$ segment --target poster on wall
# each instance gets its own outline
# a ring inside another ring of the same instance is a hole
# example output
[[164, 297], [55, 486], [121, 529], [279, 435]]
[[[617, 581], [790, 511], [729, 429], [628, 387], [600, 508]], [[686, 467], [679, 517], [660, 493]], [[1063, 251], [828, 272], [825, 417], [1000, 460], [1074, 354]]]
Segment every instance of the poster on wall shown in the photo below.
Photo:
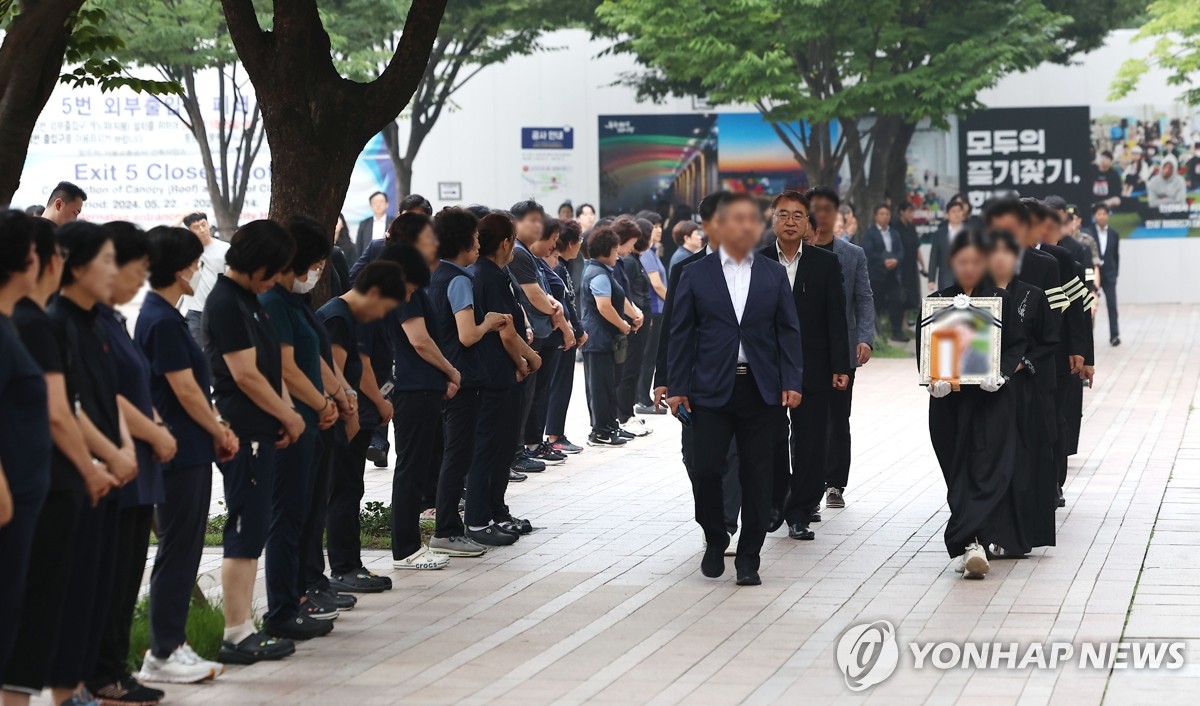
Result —
[[1069, 203], [1085, 209], [1091, 200], [1090, 191], [1091, 167], [1089, 133], [1089, 107], [1077, 107], [989, 109], [973, 113], [958, 124], [959, 170], [963, 192], [973, 209], [979, 209], [990, 199], [1015, 193], [1023, 197], [1045, 198], [1052, 195], [1061, 196]]
[[574, 187], [575, 156], [574, 147], [574, 129], [569, 126], [552, 127], [521, 127], [521, 150], [520, 171], [523, 196], [537, 200], [551, 201], [569, 198]]
[[717, 116], [714, 112], [693, 114], [624, 115], [602, 115], [598, 118], [600, 206], [603, 213], [635, 212], [662, 200], [696, 205], [704, 195], [719, 188], [717, 157]]
[[[183, 215], [197, 211], [212, 213], [206, 174], [199, 148], [190, 131], [162, 103], [178, 108], [179, 97], [165, 95], [161, 100], [124, 88], [106, 93], [95, 87], [74, 88], [58, 85], [36, 124], [18, 190], [12, 200], [14, 206], [44, 205], [53, 187], [60, 181], [72, 181], [89, 195], [82, 217], [95, 222], [126, 220], [147, 227], [178, 222]], [[345, 215], [350, 224], [369, 215], [368, 194], [381, 189], [395, 201], [396, 177], [381, 136], [376, 136], [356, 163], [346, 203]], [[254, 163], [245, 167], [250, 173], [241, 222], [267, 217], [271, 183], [271, 158], [265, 140]], [[201, 73], [196, 80], [201, 90], [200, 108], [213, 136], [221, 112], [214, 73]], [[233, 165], [231, 180], [241, 173], [242, 165]], [[243, 100], [253, 102], [253, 95], [246, 95]]]

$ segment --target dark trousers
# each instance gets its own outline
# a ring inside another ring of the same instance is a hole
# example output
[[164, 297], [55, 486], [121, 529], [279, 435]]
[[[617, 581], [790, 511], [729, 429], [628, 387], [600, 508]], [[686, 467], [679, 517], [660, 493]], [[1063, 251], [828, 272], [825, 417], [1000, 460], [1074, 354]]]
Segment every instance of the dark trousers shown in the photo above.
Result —
[[150, 583], [150, 634], [151, 652], [156, 658], [165, 659], [186, 640], [186, 624], [193, 589], [201, 560], [211, 494], [212, 472], [211, 465], [168, 471], [164, 473], [164, 502], [157, 506], [157, 547]]
[[[741, 487], [738, 477], [738, 456], [736, 439], [730, 441], [725, 457], [725, 463], [722, 484], [723, 506], [723, 513], [727, 532], [732, 535], [738, 530], [742, 498]], [[693, 455], [693, 427], [683, 426], [681, 434], [681, 439], [683, 462], [690, 478]]]
[[532, 385], [531, 407], [523, 428], [524, 445], [539, 444], [543, 441], [549, 407], [550, 393], [559, 358], [573, 356], [575, 351], [564, 351], [557, 345], [543, 345], [539, 352], [542, 363]]
[[565, 434], [565, 422], [573, 391], [576, 357], [576, 349], [560, 353], [556, 361], [548, 396], [545, 435], [549, 437], [562, 438]]
[[99, 685], [111, 684], [129, 676], [128, 661], [133, 614], [144, 574], [151, 527], [153, 523], [154, 505], [127, 507], [119, 511], [116, 559], [113, 582], [112, 597], [101, 639], [96, 664], [92, 672], [93, 682]]
[[649, 330], [644, 326], [630, 335], [626, 361], [617, 368], [617, 387], [616, 391], [617, 419], [623, 423], [634, 416], [634, 406], [638, 393], [637, 389], [642, 372], [643, 361]]
[[103, 499], [97, 507], [85, 509], [75, 532], [71, 571], [55, 648], [46, 677], [46, 685], [53, 688], [72, 688], [92, 674], [98, 654], [101, 637], [111, 602], [116, 563], [119, 504], [118, 494], [114, 493]]
[[584, 368], [586, 391], [591, 421], [592, 433], [601, 433], [615, 430], [617, 426], [617, 416], [615, 395], [616, 379], [616, 366], [611, 351], [597, 351], [593, 352], [584, 352]]
[[[328, 519], [332, 477], [335, 460], [335, 452], [338, 447], [347, 445], [343, 437], [333, 430], [337, 427], [321, 432], [310, 507], [301, 535], [300, 551], [302, 556], [299, 571], [302, 591], [329, 589], [329, 580], [325, 573], [324, 537]], [[373, 430], [369, 428], [359, 433], [369, 439]]]
[[444, 445], [437, 490], [435, 536], [441, 538], [459, 537], [465, 535], [465, 528], [457, 506], [463, 497], [464, 482], [470, 494], [472, 487], [478, 492], [489, 487], [488, 477], [472, 463], [476, 441], [476, 432], [481, 402], [481, 388], [468, 388], [459, 390], [455, 397], [445, 402], [443, 413]]
[[301, 597], [306, 587], [300, 583], [303, 529], [311, 509], [318, 462], [318, 434], [314, 431], [307, 431], [294, 443], [278, 452], [271, 504], [271, 517], [265, 549], [265, 583], [268, 605], [265, 621], [278, 625], [294, 618], [299, 613]]
[[[466, 492], [465, 523], [470, 527], [483, 527], [491, 523], [497, 514], [505, 512], [505, 497], [512, 458], [512, 441], [518, 428], [518, 415], [524, 390], [520, 385], [502, 389], [485, 388], [481, 391], [479, 412], [474, 451]], [[480, 478], [486, 485], [481, 488], [471, 482], [473, 478]]]
[[[525, 450], [525, 430], [532, 413], [535, 397], [539, 383], [545, 376], [541, 374], [542, 370], [540, 367], [539, 370], [531, 373], [519, 385], [522, 389], [518, 410], [518, 417], [514, 437], [514, 454], [519, 454]], [[547, 339], [534, 339], [531, 347], [541, 355], [543, 355], [542, 351], [546, 346]], [[546, 359], [543, 357], [543, 365]]]
[[24, 603], [31, 552], [39, 516], [47, 495], [45, 487], [32, 492], [14, 496], [12, 521], [0, 529], [0, 555], [10, 579], [0, 582], [0, 605], [8, 606], [10, 618], [4, 629], [0, 630], [0, 684], [4, 683], [5, 669], [16, 640]]
[[904, 297], [899, 283], [894, 276], [889, 276], [871, 283], [872, 285], [876, 314], [876, 328], [882, 333], [882, 313], [886, 311], [888, 315], [893, 336], [902, 333], [904, 318]]
[[846, 390], [834, 390], [830, 393], [828, 437], [826, 470], [826, 486], [843, 490], [847, 487], [851, 458], [851, 440], [850, 419], [856, 370], [851, 370]]
[[418, 497], [420, 510], [424, 510], [436, 507], [437, 489], [440, 472], [444, 442], [444, 432], [443, 425], [440, 419], [438, 424], [434, 426], [433, 454], [432, 461], [421, 477]]
[[1118, 312], [1117, 287], [1117, 278], [1104, 276], [1102, 272], [1102, 290], [1107, 309], [1110, 334], [1110, 340], [1114, 339], [1119, 337]]
[[807, 525], [813, 512], [818, 510], [825, 487], [825, 470], [827, 466], [827, 445], [831, 392], [804, 392], [800, 406], [786, 415], [781, 425], [781, 430], [775, 442], [774, 471], [772, 502], [774, 507], [782, 510], [786, 523]]
[[348, 443], [338, 445], [334, 453], [334, 461], [331, 474], [330, 491], [327, 512], [327, 534], [329, 565], [332, 575], [342, 575], [353, 572], [362, 566], [360, 530], [360, 507], [364, 492], [365, 451], [371, 440], [373, 429], [363, 429]]
[[751, 374], [737, 375], [732, 396], [726, 404], [716, 408], [693, 405], [693, 460], [690, 471], [697, 521], [703, 529], [708, 543], [723, 546], [729, 541], [724, 515], [722, 485], [726, 467], [725, 460], [731, 441], [737, 440], [739, 451], [738, 477], [742, 491], [742, 525], [734, 565], [740, 570], [758, 571], [760, 560], [759, 554], [766, 535], [770, 512], [772, 460], [783, 408], [764, 401]]
[[390, 444], [388, 440], [388, 426], [385, 424], [380, 424], [372, 429], [369, 446], [372, 447], [383, 449], [385, 453], [390, 451]]
[[653, 377], [656, 365], [656, 355], [659, 339], [662, 333], [662, 313], [653, 313], [648, 315], [645, 329], [646, 337], [642, 358], [641, 371], [637, 384], [634, 399], [635, 403], [648, 407], [652, 405], [650, 394], [653, 384]]
[[402, 391], [395, 398], [394, 424], [397, 458], [393, 474], [391, 516], [392, 550], [394, 559], [403, 559], [415, 553], [421, 546], [419, 520], [423, 483], [431, 468], [439, 468], [441, 464], [436, 465], [438, 450], [437, 432], [442, 422], [441, 415], [444, 391]]

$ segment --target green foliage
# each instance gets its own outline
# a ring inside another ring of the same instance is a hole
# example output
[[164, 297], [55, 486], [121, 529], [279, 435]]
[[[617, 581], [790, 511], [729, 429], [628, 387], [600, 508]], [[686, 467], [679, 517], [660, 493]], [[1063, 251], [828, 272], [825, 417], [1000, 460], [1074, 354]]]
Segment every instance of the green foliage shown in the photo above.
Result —
[[[197, 601], [193, 595], [186, 625], [186, 633], [188, 642], [198, 655], [207, 660], [216, 660], [223, 639], [224, 621], [221, 605], [217, 603], [203, 602]], [[136, 605], [130, 635], [130, 649], [126, 665], [134, 675], [140, 670], [145, 652], [150, 648], [149, 596], [143, 596]]]
[[132, 65], [157, 68], [161, 74], [178, 80], [185, 69], [197, 70], [233, 64], [238, 57], [229, 36], [219, 0], [93, 0], [93, 4], [105, 12], [102, 30], [125, 38], [112, 52], [115, 57]]
[[1111, 86], [1110, 99], [1115, 100], [1126, 97], [1135, 89], [1142, 78], [1151, 68], [1160, 68], [1168, 73], [1168, 85], [1182, 88], [1180, 100], [1191, 105], [1200, 104], [1200, 86], [1196, 83], [1200, 75], [1200, 4], [1193, 0], [1156, 0], [1148, 6], [1148, 19], [1136, 35], [1137, 39], [1157, 39], [1146, 56], [1127, 60], [1120, 69]]
[[60, 81], [74, 87], [97, 85], [104, 91], [128, 88], [140, 92], [158, 95], [177, 94], [183, 91], [177, 81], [144, 79], [130, 76], [119, 57], [125, 52], [126, 45], [121, 36], [109, 27], [108, 12], [97, 3], [81, 8], [76, 14], [73, 31], [64, 56], [64, 61], [69, 70], [63, 74]]

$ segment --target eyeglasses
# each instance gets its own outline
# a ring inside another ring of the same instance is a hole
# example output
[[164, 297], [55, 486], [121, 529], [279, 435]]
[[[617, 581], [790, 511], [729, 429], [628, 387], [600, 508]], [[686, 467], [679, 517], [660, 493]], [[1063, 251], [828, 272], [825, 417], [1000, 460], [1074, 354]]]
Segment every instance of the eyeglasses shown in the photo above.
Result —
[[774, 219], [780, 222], [787, 222], [789, 221], [797, 223], [805, 222], [807, 219], [807, 214], [799, 212], [794, 213], [785, 211], [778, 211], [773, 214]]

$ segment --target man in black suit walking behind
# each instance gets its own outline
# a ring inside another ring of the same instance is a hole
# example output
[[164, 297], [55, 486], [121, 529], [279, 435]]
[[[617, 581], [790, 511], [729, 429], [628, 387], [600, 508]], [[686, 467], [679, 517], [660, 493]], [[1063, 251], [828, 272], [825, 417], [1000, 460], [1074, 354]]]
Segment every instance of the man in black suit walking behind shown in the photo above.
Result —
[[784, 409], [800, 405], [802, 381], [801, 339], [796, 310], [785, 268], [777, 262], [753, 253], [763, 229], [757, 203], [747, 194], [731, 194], [717, 206], [723, 239], [719, 250], [682, 271], [670, 330], [668, 404], [677, 416], [682, 408], [694, 427], [691, 473], [697, 522], [703, 528], [707, 544], [700, 570], [713, 579], [724, 573], [724, 550], [730, 544], [723, 517], [722, 477], [728, 444], [736, 437], [739, 450], [739, 474], [742, 490], [742, 527], [735, 560], [738, 585], [759, 585], [759, 554], [767, 531], [770, 509], [772, 459]]
[[1093, 226], [1090, 231], [1096, 241], [1100, 257], [1100, 283], [1107, 309], [1110, 334], [1110, 346], [1120, 346], [1117, 297], [1117, 281], [1119, 274], [1119, 257], [1120, 237], [1118, 232], [1108, 226], [1110, 212], [1105, 202], [1097, 202], [1093, 207]]
[[776, 443], [772, 498], [772, 532], [784, 518], [792, 539], [810, 540], [816, 537], [809, 524], [819, 518], [818, 510], [825, 488], [828, 429], [833, 389], [845, 390], [849, 381], [849, 341], [840, 261], [832, 252], [803, 244], [803, 237], [814, 227], [810, 220], [808, 198], [799, 192], [785, 190], [772, 203], [772, 222], [778, 240], [760, 251], [760, 255], [784, 265], [795, 302], [800, 326], [804, 367], [801, 405], [790, 413], [790, 429], [786, 422]]
[[886, 308], [889, 315], [893, 340], [905, 342], [910, 338], [902, 331], [904, 304], [900, 281], [900, 265], [905, 256], [903, 244], [899, 233], [891, 229], [891, 212], [889, 206], [881, 204], [874, 209], [874, 223], [868, 230], [863, 239], [863, 248], [867, 256], [870, 278], [875, 299], [877, 328], [882, 326], [882, 311]]

